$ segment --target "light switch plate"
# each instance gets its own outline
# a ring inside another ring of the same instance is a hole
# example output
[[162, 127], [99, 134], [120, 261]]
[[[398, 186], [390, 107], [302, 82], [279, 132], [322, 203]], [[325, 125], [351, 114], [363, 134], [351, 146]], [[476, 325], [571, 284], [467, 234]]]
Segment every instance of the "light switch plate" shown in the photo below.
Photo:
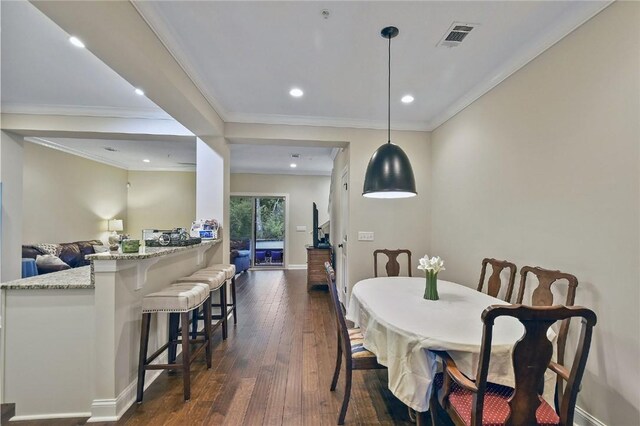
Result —
[[358, 234], [358, 241], [374, 241], [374, 232], [368, 232], [370, 231], [363, 232], [365, 231], [359, 231]]
[[299, 232], [306, 232], [307, 229], [306, 226], [296, 226], [296, 231]]

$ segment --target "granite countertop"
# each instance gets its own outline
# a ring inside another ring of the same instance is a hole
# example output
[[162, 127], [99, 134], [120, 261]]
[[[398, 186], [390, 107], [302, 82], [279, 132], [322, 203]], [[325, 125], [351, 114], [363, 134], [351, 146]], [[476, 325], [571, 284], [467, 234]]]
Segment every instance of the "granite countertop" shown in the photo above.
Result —
[[47, 274], [40, 275], [22, 279], [0, 283], [0, 289], [7, 289], [18, 290], [27, 289], [40, 289], [44, 290], [53, 289], [90, 289], [94, 288], [90, 266], [84, 266]]
[[88, 260], [94, 261], [107, 260], [137, 260], [165, 256], [173, 253], [191, 250], [197, 248], [216, 245], [222, 240], [220, 239], [202, 241], [201, 243], [189, 246], [171, 247], [141, 247], [138, 253], [109, 252], [93, 254], [84, 257]]

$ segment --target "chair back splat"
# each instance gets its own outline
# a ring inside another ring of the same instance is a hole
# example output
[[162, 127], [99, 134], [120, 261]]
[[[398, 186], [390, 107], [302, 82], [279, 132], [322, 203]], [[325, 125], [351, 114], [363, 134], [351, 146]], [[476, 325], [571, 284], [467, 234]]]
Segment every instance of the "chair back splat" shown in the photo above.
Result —
[[[444, 373], [441, 400], [443, 406], [456, 425], [479, 426], [487, 422], [512, 426], [544, 424], [552, 425], [573, 426], [575, 406], [589, 351], [593, 329], [598, 319], [592, 310], [582, 307], [550, 306], [535, 307], [520, 305], [492, 305], [482, 313], [483, 332], [475, 382], [471, 381], [462, 374], [451, 357], [445, 352], [435, 352], [443, 359]], [[511, 388], [487, 381], [492, 348], [493, 326], [498, 317], [511, 317], [517, 319], [524, 327], [524, 334], [513, 346], [512, 353], [515, 387]], [[575, 356], [570, 370], [552, 362], [553, 346], [547, 335], [549, 329], [556, 321], [564, 321], [578, 317], [581, 321], [581, 329]], [[555, 411], [542, 397], [545, 373], [548, 367], [568, 383]], [[430, 402], [433, 416], [439, 399], [434, 393]]]
[[[536, 306], [551, 306], [558, 303], [554, 301], [554, 297], [551, 289], [554, 284], [558, 285], [557, 281], [563, 281], [568, 284], [566, 300], [564, 302], [564, 306], [574, 306], [576, 291], [578, 284], [578, 280], [574, 275], [555, 270], [549, 270], [537, 267], [524, 266], [520, 272], [521, 277], [518, 295], [515, 303]], [[560, 365], [564, 365], [564, 361], [567, 337], [570, 324], [570, 318], [562, 322], [558, 335], [557, 342], [557, 361]], [[524, 302], [524, 298], [527, 282], [528, 273], [530, 273], [536, 276], [539, 284], [534, 290], [532, 294], [530, 303]], [[562, 392], [562, 379], [558, 375], [557, 388], [557, 396], [561, 398]]]
[[503, 299], [508, 302], [510, 301], [513, 290], [517, 268], [515, 264], [507, 261], [503, 261], [490, 258], [485, 258], [482, 262], [481, 274], [477, 290], [482, 293], [485, 281], [487, 266], [489, 263], [492, 267], [492, 272], [488, 280], [486, 293], [491, 296], [497, 298], [502, 287], [501, 273], [505, 269], [509, 269], [509, 279], [507, 283], [507, 289]]
[[400, 265], [397, 259], [399, 255], [403, 254], [407, 254], [407, 266], [408, 276], [411, 277], [412, 276], [411, 265], [411, 257], [412, 255], [410, 250], [404, 249], [391, 250], [385, 249], [378, 249], [373, 252], [374, 260], [374, 276], [378, 278], [378, 254], [383, 254], [387, 256], [388, 260], [385, 266], [386, 271], [388, 277], [394, 277], [399, 276], [400, 270]]

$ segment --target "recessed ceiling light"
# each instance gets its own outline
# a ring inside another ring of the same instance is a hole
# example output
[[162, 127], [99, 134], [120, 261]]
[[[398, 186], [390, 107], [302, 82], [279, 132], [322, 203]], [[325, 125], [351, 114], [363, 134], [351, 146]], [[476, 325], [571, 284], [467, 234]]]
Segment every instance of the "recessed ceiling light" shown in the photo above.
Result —
[[140, 96], [144, 96], [144, 94], [145, 94], [143, 90], [139, 88], [135, 88], [135, 93]]
[[69, 42], [75, 46], [79, 48], [84, 48], [85, 46], [83, 42], [78, 38], [74, 36], [72, 36], [69, 38]]
[[143, 159], [142, 161], [146, 163], [150, 163], [150, 160], [148, 159]]
[[411, 103], [414, 101], [414, 97], [411, 95], [406, 95], [401, 98], [401, 101], [406, 104]]
[[291, 163], [290, 166], [292, 168], [296, 168], [297, 166], [297, 164], [295, 163]]
[[289, 93], [291, 96], [296, 97], [302, 97], [304, 93], [301, 89], [297, 88], [292, 88]]

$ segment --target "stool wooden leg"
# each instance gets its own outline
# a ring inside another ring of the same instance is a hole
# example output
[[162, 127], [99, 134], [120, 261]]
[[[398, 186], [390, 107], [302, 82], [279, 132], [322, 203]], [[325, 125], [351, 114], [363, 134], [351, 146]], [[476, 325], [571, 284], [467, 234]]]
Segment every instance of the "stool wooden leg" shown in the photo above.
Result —
[[204, 314], [204, 324], [206, 343], [206, 356], [207, 368], [210, 369], [212, 365], [212, 324], [211, 320], [212, 314], [211, 297], [210, 293], [209, 299], [205, 302], [203, 306]]
[[179, 325], [180, 315], [177, 313], [169, 313], [169, 336], [168, 359], [168, 364], [174, 364], [176, 360], [177, 346], [177, 341], [179, 333]]
[[189, 331], [188, 322], [189, 324], [189, 314], [190, 313], [186, 312], [181, 313], [182, 329], [182, 359], [183, 385], [184, 399], [185, 401], [190, 399], [190, 354]]
[[148, 346], [148, 342], [150, 327], [150, 313], [143, 313], [140, 340], [140, 348], [138, 370], [137, 395], [136, 402], [141, 403], [143, 399], [143, 395], [146, 369], [146, 358]]
[[235, 275], [234, 275], [231, 280], [232, 301], [233, 305], [233, 312], [234, 324], [237, 324], [237, 310], [236, 289], [236, 284]]
[[194, 309], [192, 312], [191, 336], [191, 338], [195, 340], [197, 337], [198, 327], [198, 323], [199, 309]]
[[222, 316], [221, 321], [223, 321], [222, 326], [222, 334], [223, 340], [227, 340], [227, 334], [228, 330], [227, 323], [228, 325], [227, 318], [227, 287], [225, 282], [220, 288], [220, 294], [221, 316]]

